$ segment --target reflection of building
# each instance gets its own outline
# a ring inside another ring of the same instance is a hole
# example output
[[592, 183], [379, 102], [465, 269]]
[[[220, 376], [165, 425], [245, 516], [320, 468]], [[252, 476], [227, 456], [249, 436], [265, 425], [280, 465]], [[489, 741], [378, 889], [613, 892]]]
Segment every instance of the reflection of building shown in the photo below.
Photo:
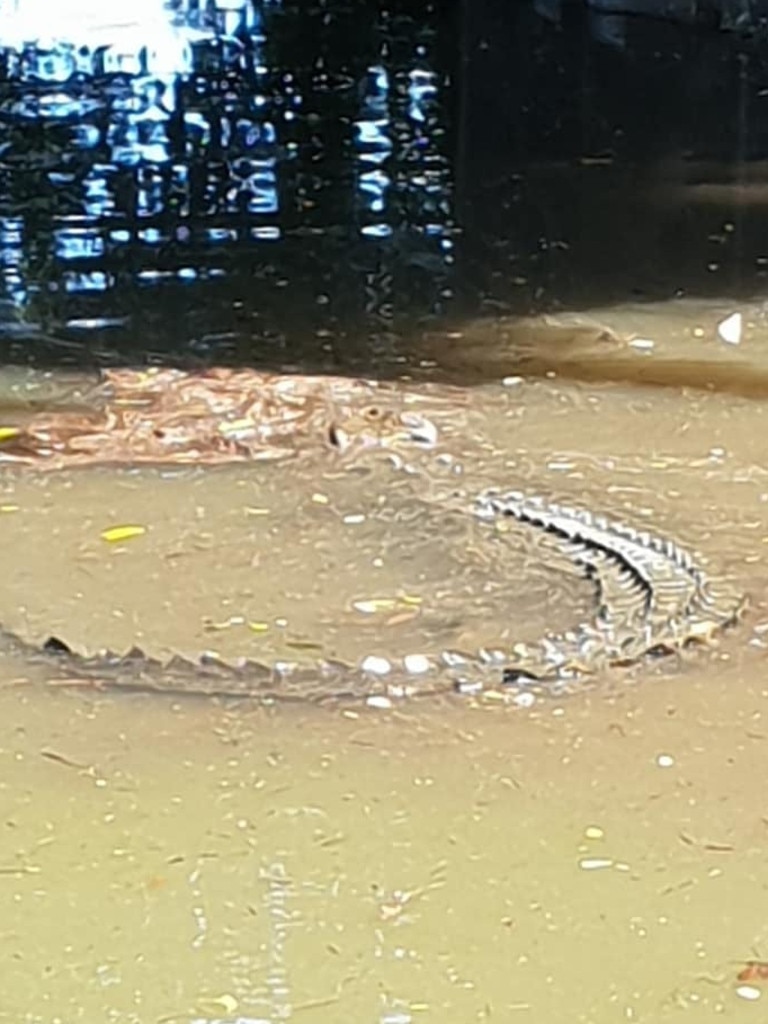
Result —
[[[179, 336], [178, 309], [186, 303], [210, 332], [229, 336], [235, 307], [241, 324], [249, 310], [261, 318], [264, 281], [271, 280], [272, 300], [290, 284], [292, 316], [303, 302], [314, 310], [321, 290], [332, 307], [335, 291], [362, 291], [357, 307], [380, 310], [394, 301], [385, 267], [393, 246], [438, 303], [451, 260], [451, 188], [442, 87], [447, 71], [433, 67], [433, 46], [423, 40], [425, 15], [409, 39], [409, 19], [398, 19], [396, 46], [385, 23], [345, 26], [343, 10], [330, 22], [281, 0], [132, 0], [132, 24], [107, 23], [102, 0], [60, 0], [52, 19], [40, 16], [44, 0], [0, 0], [0, 41], [5, 43], [0, 84], [0, 214], [0, 254], [5, 301], [21, 315], [57, 326], [136, 326], [152, 312], [157, 345], [163, 347], [163, 304], [168, 301]], [[302, 49], [301, 34], [313, 33], [311, 58]], [[218, 303], [220, 324], [211, 313], [210, 302]], [[355, 247], [354, 261], [338, 258]]]

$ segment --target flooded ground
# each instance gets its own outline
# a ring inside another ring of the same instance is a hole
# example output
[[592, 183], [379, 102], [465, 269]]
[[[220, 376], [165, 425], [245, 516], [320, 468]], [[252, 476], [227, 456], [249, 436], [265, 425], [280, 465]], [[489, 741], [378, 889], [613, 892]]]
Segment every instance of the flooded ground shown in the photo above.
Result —
[[761, 1020], [768, 995], [766, 890], [766, 603], [768, 323], [762, 305], [720, 300], [766, 293], [765, 43], [753, 4], [416, 3], [143, 0], [116, 22], [87, 0], [55, 5], [41, 35], [39, 2], [0, 3], [0, 362], [0, 430], [62, 405], [83, 415], [93, 396], [84, 367], [223, 365], [407, 379], [411, 392], [428, 387], [440, 443], [434, 451], [335, 451], [328, 429], [283, 438], [281, 463], [70, 469], [48, 474], [0, 464], [0, 623], [35, 645], [54, 632], [80, 653], [140, 643], [150, 654], [298, 660], [312, 677], [318, 656], [350, 659], [509, 643], [570, 627], [595, 610], [594, 588], [544, 533], [515, 528], [498, 537], [444, 498], [497, 484], [601, 511], [690, 547], [718, 587], [750, 597], [745, 617], [712, 645], [616, 670], [527, 706], [443, 693], [375, 708], [359, 701], [261, 703], [190, 694], [195, 677], [170, 694], [99, 688], [0, 640], [0, 892], [0, 1024], [401, 1024], [529, 1021], [536, 1024]]
[[[46, 667], [6, 655], [0, 662], [3, 907], [0, 1021], [245, 1022], [579, 1021], [754, 1020], [761, 1013], [761, 958], [768, 958], [768, 932], [761, 897], [765, 884], [766, 677], [768, 490], [766, 406], [756, 398], [713, 389], [578, 379], [573, 358], [565, 374], [477, 385], [442, 441], [464, 468], [462, 487], [496, 482], [579, 503], [672, 537], [697, 552], [717, 580], [751, 597], [746, 619], [712, 647], [610, 673], [572, 696], [542, 700], [530, 708], [495, 706], [447, 696], [377, 710], [354, 704], [260, 706], [179, 695], [125, 694], [49, 684]], [[55, 632], [86, 649], [139, 642], [163, 656], [186, 645], [269, 658], [330, 646], [347, 657], [422, 642], [479, 644], [578, 621], [589, 607], [591, 589], [534, 542], [490, 555], [474, 525], [418, 498], [431, 470], [409, 478], [383, 457], [343, 466], [329, 452], [279, 465], [162, 471], [93, 469], [44, 474], [8, 469], [2, 473], [3, 622], [34, 640]], [[694, 349], [678, 338], [679, 310], [656, 308], [650, 360], [659, 349], [703, 384]], [[759, 331], [737, 350], [747, 376], [766, 372]], [[147, 532], [116, 546], [101, 539], [105, 528], [141, 523]], [[6, 417], [33, 380], [15, 373], [5, 380]], [[688, 309], [690, 331], [709, 312]], [[382, 601], [372, 613], [354, 606], [373, 598]]]

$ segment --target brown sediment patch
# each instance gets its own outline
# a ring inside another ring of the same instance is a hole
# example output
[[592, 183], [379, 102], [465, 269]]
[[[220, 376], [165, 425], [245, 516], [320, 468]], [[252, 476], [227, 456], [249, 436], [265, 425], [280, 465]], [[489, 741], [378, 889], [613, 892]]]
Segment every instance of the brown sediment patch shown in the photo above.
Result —
[[0, 434], [0, 462], [51, 469], [100, 464], [214, 464], [291, 458], [302, 447], [321, 451], [335, 448], [344, 452], [411, 439], [428, 447], [435, 443], [437, 430], [430, 416], [455, 418], [465, 399], [460, 389], [430, 385], [413, 388], [343, 377], [276, 374], [252, 370], [215, 368], [193, 373], [172, 369], [140, 371], [127, 369], [105, 371], [100, 386], [93, 390], [93, 409], [83, 411], [59, 410], [33, 416], [7, 428], [4, 440]]

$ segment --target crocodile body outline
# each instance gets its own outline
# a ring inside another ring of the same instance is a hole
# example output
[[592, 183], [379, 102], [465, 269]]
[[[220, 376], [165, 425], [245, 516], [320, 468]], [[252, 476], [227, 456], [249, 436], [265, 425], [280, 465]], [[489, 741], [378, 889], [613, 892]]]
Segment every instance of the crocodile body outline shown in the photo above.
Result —
[[477, 695], [488, 690], [518, 694], [537, 687], [555, 691], [602, 670], [633, 664], [650, 655], [676, 652], [692, 642], [708, 642], [721, 630], [737, 622], [745, 600], [731, 596], [719, 599], [711, 595], [709, 578], [687, 550], [673, 541], [608, 518], [515, 491], [503, 492], [488, 490], [477, 496], [466, 511], [491, 525], [507, 517], [534, 529], [544, 529], [554, 535], [565, 555], [596, 583], [597, 611], [593, 620], [560, 634], [545, 635], [536, 643], [466, 652], [446, 649], [437, 654], [414, 653], [395, 660], [370, 655], [357, 665], [322, 657], [309, 666], [282, 660], [266, 663], [243, 659], [228, 663], [208, 654], [195, 661], [178, 656], [164, 663], [135, 648], [122, 655], [107, 651], [83, 656], [53, 636], [40, 649], [5, 630], [4, 637], [13, 650], [54, 665], [81, 681], [121, 689], [274, 701], [285, 700], [361, 700], [370, 704], [389, 704], [392, 700], [448, 691]]
[[[523, 690], [534, 685], [555, 689], [606, 668], [634, 663], [653, 653], [675, 652], [691, 642], [706, 642], [738, 619], [745, 601], [734, 595], [714, 596], [708, 575], [688, 551], [671, 540], [594, 513], [517, 491], [486, 490], [476, 495], [433, 498], [425, 486], [424, 501], [475, 516], [489, 528], [501, 531], [505, 519], [551, 534], [562, 553], [596, 584], [597, 608], [592, 619], [560, 634], [546, 634], [537, 642], [475, 651], [416, 652], [395, 660], [371, 654], [356, 665], [320, 657], [312, 666], [279, 660], [267, 665], [245, 659], [226, 663], [207, 653], [198, 662], [177, 657], [163, 663], [135, 648], [124, 654], [79, 655], [63, 641], [52, 637], [41, 649], [0, 627], [0, 641], [4, 647], [56, 666], [65, 676], [124, 688], [263, 699], [364, 698], [375, 702], [437, 691]], [[453, 419], [462, 399], [460, 390], [421, 394], [358, 379], [300, 377], [217, 368], [193, 375], [180, 370], [106, 371], [102, 381], [102, 409], [86, 416], [67, 413], [47, 414], [12, 432], [0, 447], [0, 463], [49, 470], [109, 463], [215, 463], [289, 457], [295, 436], [343, 458], [372, 447], [396, 452], [403, 443], [407, 450], [435, 448], [440, 432], [431, 416]], [[411, 472], [419, 472], [394, 453], [393, 462]]]

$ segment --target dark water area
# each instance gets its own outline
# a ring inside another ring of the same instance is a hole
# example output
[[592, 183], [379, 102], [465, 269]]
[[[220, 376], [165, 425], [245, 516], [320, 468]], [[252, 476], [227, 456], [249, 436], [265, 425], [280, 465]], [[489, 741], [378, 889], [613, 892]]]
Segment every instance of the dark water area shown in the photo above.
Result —
[[768, 102], [763, 37], [716, 19], [695, 21], [607, 14], [582, 4], [399, 0], [395, 2], [246, 0], [230, 4], [174, 0], [155, 22], [138, 20], [130, 40], [109, 30], [71, 31], [72, 42], [29, 43], [5, 27], [0, 82], [0, 357], [5, 362], [87, 367], [123, 362], [228, 363], [386, 374], [396, 372], [402, 342], [482, 316], [527, 314], [618, 301], [756, 293], [763, 287], [767, 264], [764, 106]]

